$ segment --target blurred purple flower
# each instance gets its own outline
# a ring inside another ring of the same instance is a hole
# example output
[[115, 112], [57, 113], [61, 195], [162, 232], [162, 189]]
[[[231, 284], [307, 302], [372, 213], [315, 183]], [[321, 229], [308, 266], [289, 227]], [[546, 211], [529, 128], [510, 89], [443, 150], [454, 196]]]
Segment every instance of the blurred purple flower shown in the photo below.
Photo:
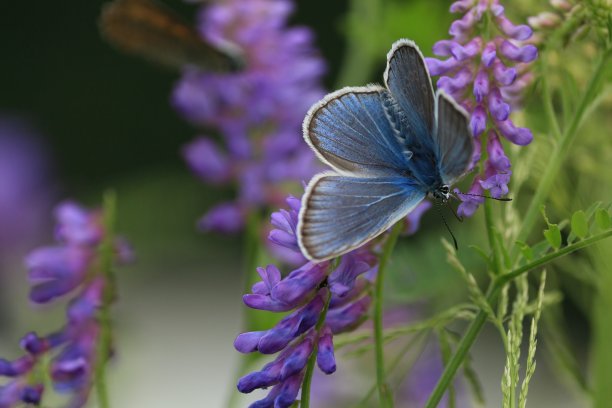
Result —
[[311, 177], [316, 171], [314, 158], [301, 137], [301, 122], [310, 105], [322, 97], [321, 77], [326, 68], [313, 45], [312, 31], [302, 27], [287, 28], [287, 22], [294, 6], [292, 0], [228, 0], [204, 6], [198, 22], [202, 36], [213, 43], [230, 41], [243, 49], [246, 61], [246, 67], [238, 73], [226, 74], [206, 73], [191, 69], [186, 71], [174, 90], [173, 104], [184, 117], [195, 125], [219, 133], [220, 141], [214, 141], [207, 137], [200, 137], [184, 148], [183, 155], [191, 168], [205, 182], [216, 184], [235, 182], [239, 187], [234, 213], [213, 209], [199, 225], [205, 229], [229, 233], [239, 230], [244, 225], [245, 213], [264, 205], [278, 205], [282, 196], [279, 184], [288, 181], [298, 182]]
[[[75, 291], [75, 296], [70, 300], [66, 312], [66, 323], [60, 331], [42, 337], [33, 332], [28, 333], [20, 340], [20, 346], [27, 354], [11, 362], [0, 358], [0, 376], [11, 377], [11, 381], [0, 388], [0, 408], [10, 408], [20, 406], [24, 403], [36, 405], [40, 403], [44, 389], [40, 375], [36, 373], [47, 365], [41, 359], [50, 359], [49, 375], [54, 388], [57, 392], [71, 395], [70, 407], [77, 408], [86, 404], [92, 385], [100, 333], [99, 310], [104, 305], [105, 288], [110, 284], [100, 270], [99, 247], [104, 238], [103, 215], [100, 211], [86, 209], [73, 202], [65, 202], [56, 207], [55, 214], [57, 220], [56, 235], [58, 246], [40, 248], [31, 252], [26, 259], [31, 285], [30, 299], [36, 303], [46, 303]], [[124, 239], [117, 239], [115, 246], [115, 262], [128, 262], [132, 257], [131, 250]]]
[[53, 194], [50, 185], [50, 168], [46, 152], [35, 132], [24, 121], [0, 116], [0, 258], [6, 257], [11, 252], [31, 245], [41, 236], [46, 225], [45, 220]]
[[[487, 189], [492, 196], [498, 198], [508, 193], [507, 185], [510, 179], [510, 162], [505, 155], [499, 139], [500, 135], [512, 143], [523, 146], [529, 144], [534, 137], [528, 128], [517, 128], [509, 117], [512, 109], [518, 108], [521, 93], [532, 79], [528, 64], [537, 59], [538, 51], [535, 45], [524, 43], [532, 37], [532, 29], [526, 25], [514, 25], [505, 15], [499, 0], [484, 1], [478, 0], [461, 0], [453, 3], [449, 10], [454, 13], [462, 13], [463, 17], [452, 23], [449, 32], [454, 39], [438, 41], [433, 47], [434, 54], [447, 59], [426, 58], [431, 74], [440, 76], [436, 85], [451, 95], [471, 113], [470, 127], [475, 138], [475, 145], [481, 147], [480, 137], [488, 128], [487, 158], [484, 164], [484, 174], [479, 174], [473, 181], [470, 191], [475, 194], [477, 190]], [[464, 202], [459, 206], [458, 213], [470, 217], [482, 201], [466, 195], [458, 195]], [[480, 30], [484, 20], [489, 20], [497, 30], [497, 35], [489, 40], [482, 38]]]

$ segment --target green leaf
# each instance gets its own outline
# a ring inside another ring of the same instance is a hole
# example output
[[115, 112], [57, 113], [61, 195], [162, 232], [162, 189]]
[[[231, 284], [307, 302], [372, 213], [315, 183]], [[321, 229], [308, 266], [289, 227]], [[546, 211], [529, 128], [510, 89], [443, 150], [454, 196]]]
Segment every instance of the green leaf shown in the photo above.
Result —
[[534, 256], [534, 253], [532, 248], [526, 243], [522, 241], [516, 241], [516, 243], [520, 248], [522, 254], [525, 259], [529, 261], [533, 260]]
[[609, 229], [612, 225], [612, 221], [609, 214], [607, 210], [603, 208], [600, 208], [596, 211], [595, 216], [595, 220], [598, 227], [603, 230]]
[[557, 224], [549, 224], [549, 229], [544, 230], [543, 234], [550, 245], [556, 250], [561, 247], [562, 239], [561, 235], [560, 230]]
[[581, 239], [584, 239], [588, 235], [589, 231], [586, 215], [584, 211], [580, 210], [575, 212], [572, 216], [571, 221], [571, 229], [573, 233]]

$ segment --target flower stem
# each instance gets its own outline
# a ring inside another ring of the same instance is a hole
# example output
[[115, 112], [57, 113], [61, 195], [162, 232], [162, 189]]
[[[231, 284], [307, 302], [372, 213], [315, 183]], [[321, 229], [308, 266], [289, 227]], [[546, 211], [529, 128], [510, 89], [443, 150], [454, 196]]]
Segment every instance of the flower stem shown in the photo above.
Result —
[[[472, 322], [460, 342], [454, 354], [447, 365], [435, 388], [426, 404], [426, 408], [436, 408], [442, 397], [453, 379], [456, 372], [466, 357], [487, 319], [487, 312], [481, 309], [477, 316]], [[487, 292], [487, 300], [489, 304], [495, 303], [502, 288], [510, 281], [532, 270], [563, 256], [593, 244], [608, 237], [612, 236], [612, 229], [604, 232], [565, 247], [555, 252], [549, 254], [539, 259], [522, 266], [506, 274], [498, 276], [494, 281]]]
[[110, 313], [110, 307], [115, 298], [115, 278], [113, 268], [114, 250], [114, 234], [116, 211], [116, 194], [112, 191], [107, 191], [104, 196], [104, 202], [103, 206], [104, 216], [103, 227], [104, 225], [104, 237], [100, 246], [101, 266], [100, 273], [105, 277], [105, 283], [103, 293], [103, 298], [99, 313], [100, 333], [100, 339], [97, 350], [94, 381], [100, 408], [106, 408], [110, 407], [106, 382], [106, 365], [111, 353], [112, 331], [112, 323]]
[[327, 295], [324, 307], [319, 317], [315, 327], [316, 335], [315, 341], [313, 347], [312, 353], [308, 361], [302, 385], [302, 391], [300, 405], [301, 408], [309, 408], [310, 402], [310, 393], [313, 373], [317, 355], [318, 341], [321, 330], [324, 324], [331, 299], [331, 291], [327, 290]]
[[393, 407], [393, 399], [389, 392], [389, 388], [385, 378], [384, 343], [382, 313], [384, 278], [384, 274], [391, 255], [403, 226], [403, 222], [398, 222], [392, 229], [384, 245], [378, 269], [374, 297], [374, 317], [373, 315], [374, 327], [375, 353], [377, 385], [380, 405], [382, 408]]
[[[606, 71], [607, 62], [612, 54], [612, 47], [608, 47], [601, 57], [590, 79], [586, 89], [581, 98], [576, 111], [569, 125], [565, 130], [560, 138], [555, 150], [551, 155], [551, 159], [548, 163], [541, 180], [531, 201], [519, 232], [515, 240], [520, 241], [526, 241], [533, 228], [538, 217], [541, 205], [548, 196], [553, 185], [558, 175], [558, 173], [570, 150], [571, 145], [576, 138], [578, 128], [593, 99], [601, 81]], [[512, 247], [510, 258], [516, 260], [519, 249], [516, 245]], [[542, 75], [547, 75], [544, 71]]]

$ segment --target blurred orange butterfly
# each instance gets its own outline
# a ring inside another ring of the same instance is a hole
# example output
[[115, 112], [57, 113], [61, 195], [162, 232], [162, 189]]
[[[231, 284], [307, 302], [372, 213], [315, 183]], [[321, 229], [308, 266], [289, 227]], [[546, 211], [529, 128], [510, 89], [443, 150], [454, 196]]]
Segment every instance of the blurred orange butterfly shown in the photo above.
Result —
[[181, 68], [188, 65], [195, 66], [205, 71], [228, 72], [239, 70], [243, 64], [241, 51], [239, 47], [229, 42], [222, 44], [211, 44], [205, 41], [192, 26], [186, 23], [170, 9], [152, 0], [116, 0], [103, 7], [100, 22], [100, 30], [108, 42], [129, 53], [141, 56], [151, 61], [173, 68]]

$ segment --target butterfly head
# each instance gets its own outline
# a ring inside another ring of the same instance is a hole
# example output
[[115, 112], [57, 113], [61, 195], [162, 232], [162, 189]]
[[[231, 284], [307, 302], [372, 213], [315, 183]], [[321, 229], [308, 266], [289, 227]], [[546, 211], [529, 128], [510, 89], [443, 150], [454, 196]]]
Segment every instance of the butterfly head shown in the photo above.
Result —
[[450, 199], [450, 189], [449, 185], [441, 185], [441, 186], [435, 189], [431, 194], [435, 200], [440, 200], [445, 203], [446, 202]]

